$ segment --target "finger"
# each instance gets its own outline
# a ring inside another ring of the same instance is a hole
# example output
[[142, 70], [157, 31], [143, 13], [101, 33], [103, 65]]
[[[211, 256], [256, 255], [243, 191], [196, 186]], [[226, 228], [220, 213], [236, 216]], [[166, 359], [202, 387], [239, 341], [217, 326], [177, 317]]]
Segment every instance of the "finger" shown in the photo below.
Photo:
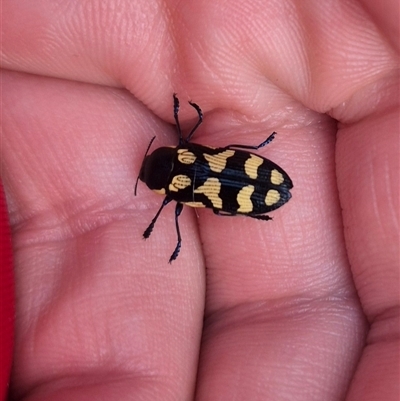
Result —
[[143, 242], [142, 233], [159, 198], [143, 190], [143, 196], [134, 197], [133, 189], [149, 134], [169, 128], [125, 91], [17, 73], [4, 72], [3, 77], [3, 162], [7, 168], [4, 176], [13, 235], [17, 289], [17, 309], [16, 346], [12, 384], [13, 394], [17, 398], [34, 391], [41, 399], [69, 397], [79, 392], [89, 398], [96, 398], [99, 392], [112, 399], [116, 393], [139, 397], [149, 392], [161, 394], [164, 390], [186, 399], [193, 391], [201, 332], [204, 303], [204, 272], [194, 222], [189, 215], [182, 215], [182, 231], [185, 247], [178, 261], [172, 266], [166, 263], [175, 239], [171, 232], [173, 217], [167, 213], [149, 240]]

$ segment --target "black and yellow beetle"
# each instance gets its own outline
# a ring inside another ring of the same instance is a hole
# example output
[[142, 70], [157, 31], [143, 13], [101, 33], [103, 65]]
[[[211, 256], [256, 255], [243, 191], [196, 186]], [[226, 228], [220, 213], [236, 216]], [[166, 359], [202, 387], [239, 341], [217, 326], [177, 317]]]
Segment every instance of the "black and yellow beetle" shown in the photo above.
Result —
[[257, 146], [234, 144], [219, 148], [215, 148], [194, 143], [190, 143], [191, 138], [203, 120], [203, 115], [199, 106], [192, 102], [188, 103], [197, 111], [198, 120], [186, 139], [183, 138], [178, 117], [179, 107], [179, 100], [174, 93], [174, 113], [179, 141], [178, 146], [174, 147], [160, 147], [151, 154], [147, 155], [155, 136], [148, 146], [135, 187], [135, 196], [139, 178], [154, 192], [165, 196], [160, 208], [143, 235], [145, 239], [149, 237], [163, 208], [174, 199], [177, 203], [175, 210], [175, 221], [177, 236], [177, 244], [170, 258], [170, 263], [177, 258], [181, 247], [181, 238], [178, 220], [184, 205], [199, 208], [211, 208], [215, 214], [225, 216], [243, 215], [262, 220], [272, 219], [264, 214], [278, 208], [287, 202], [291, 197], [290, 190], [293, 186], [291, 179], [283, 169], [271, 161], [246, 150], [257, 150], [271, 142], [276, 134], [275, 131], [263, 142]]

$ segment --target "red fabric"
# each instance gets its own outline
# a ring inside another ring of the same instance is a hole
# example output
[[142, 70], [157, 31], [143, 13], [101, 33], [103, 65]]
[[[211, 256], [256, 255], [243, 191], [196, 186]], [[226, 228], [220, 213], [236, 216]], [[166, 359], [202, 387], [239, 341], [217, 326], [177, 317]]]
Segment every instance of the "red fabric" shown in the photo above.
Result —
[[5, 400], [7, 395], [12, 360], [13, 344], [14, 316], [14, 285], [12, 265], [11, 237], [8, 219], [8, 215], [2, 185], [0, 188], [0, 400]]

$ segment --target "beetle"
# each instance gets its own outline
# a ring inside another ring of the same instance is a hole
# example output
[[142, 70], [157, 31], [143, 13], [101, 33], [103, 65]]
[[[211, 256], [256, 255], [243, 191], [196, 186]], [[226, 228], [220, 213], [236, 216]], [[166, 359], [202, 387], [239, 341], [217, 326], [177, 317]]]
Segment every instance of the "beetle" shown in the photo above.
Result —
[[178, 135], [178, 145], [174, 147], [162, 147], [158, 148], [148, 155], [149, 150], [155, 138], [152, 138], [147, 148], [135, 186], [135, 196], [139, 179], [155, 192], [165, 196], [160, 208], [143, 234], [144, 239], [148, 239], [163, 208], [172, 201], [176, 201], [175, 214], [175, 222], [177, 237], [177, 244], [170, 258], [169, 263], [176, 259], [180, 251], [182, 242], [178, 220], [184, 205], [196, 208], [211, 208], [215, 214], [222, 216], [230, 216], [241, 215], [265, 221], [272, 219], [266, 213], [274, 210], [288, 202], [291, 197], [290, 190], [293, 186], [291, 179], [281, 167], [269, 160], [249, 151], [259, 149], [270, 143], [277, 133], [275, 131], [265, 140], [257, 146], [234, 144], [216, 148], [190, 142], [195, 132], [203, 121], [203, 114], [201, 109], [196, 103], [188, 102], [197, 112], [198, 120], [185, 139], [183, 138], [178, 116], [180, 103], [177, 95], [173, 93], [173, 113]]

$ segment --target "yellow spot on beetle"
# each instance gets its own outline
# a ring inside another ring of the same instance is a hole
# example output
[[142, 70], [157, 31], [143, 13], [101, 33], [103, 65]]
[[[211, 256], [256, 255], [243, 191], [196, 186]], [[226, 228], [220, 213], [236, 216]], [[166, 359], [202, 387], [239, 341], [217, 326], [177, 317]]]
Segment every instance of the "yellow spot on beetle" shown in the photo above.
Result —
[[278, 171], [275, 169], [274, 168], [271, 172], [271, 176], [270, 179], [272, 184], [276, 185], [280, 185], [284, 182], [284, 178], [282, 174]]
[[154, 192], [161, 195], [165, 195], [166, 191], [164, 188], [160, 188], [162, 189], [153, 189]]
[[221, 187], [221, 184], [217, 178], [212, 177], [207, 179], [205, 183], [201, 186], [194, 190], [194, 193], [200, 193], [205, 195], [211, 202], [214, 208], [221, 209], [222, 209], [222, 200], [219, 196], [220, 191]]
[[178, 152], [178, 156], [177, 157], [179, 162], [180, 162], [187, 165], [195, 163], [196, 159], [196, 157], [194, 153], [190, 152], [186, 149], [178, 149], [177, 154]]
[[209, 164], [210, 168], [213, 172], [220, 173], [225, 169], [227, 161], [228, 158], [233, 156], [235, 152], [234, 150], [226, 150], [222, 152], [215, 155], [204, 154], [205, 159], [206, 159]]
[[263, 159], [253, 154], [250, 154], [250, 156], [246, 161], [244, 166], [245, 170], [245, 172], [250, 178], [255, 179], [257, 178], [258, 174], [258, 170], [259, 166], [261, 166], [263, 162]]
[[171, 182], [168, 187], [171, 192], [177, 192], [191, 185], [191, 180], [188, 176], [184, 175], [178, 175], [174, 176]]
[[244, 213], [248, 213], [252, 211], [253, 209], [253, 205], [250, 198], [253, 193], [255, 189], [253, 185], [249, 185], [244, 187], [239, 191], [239, 192], [237, 196], [237, 201], [240, 207], [236, 210], [239, 212]]
[[196, 208], [206, 207], [206, 205], [201, 202], [191, 201], [193, 202], [185, 202], [185, 205]]
[[278, 191], [274, 189], [270, 189], [267, 193], [266, 197], [265, 198], [265, 202], [267, 206], [271, 206], [277, 203], [280, 199], [280, 195]]

